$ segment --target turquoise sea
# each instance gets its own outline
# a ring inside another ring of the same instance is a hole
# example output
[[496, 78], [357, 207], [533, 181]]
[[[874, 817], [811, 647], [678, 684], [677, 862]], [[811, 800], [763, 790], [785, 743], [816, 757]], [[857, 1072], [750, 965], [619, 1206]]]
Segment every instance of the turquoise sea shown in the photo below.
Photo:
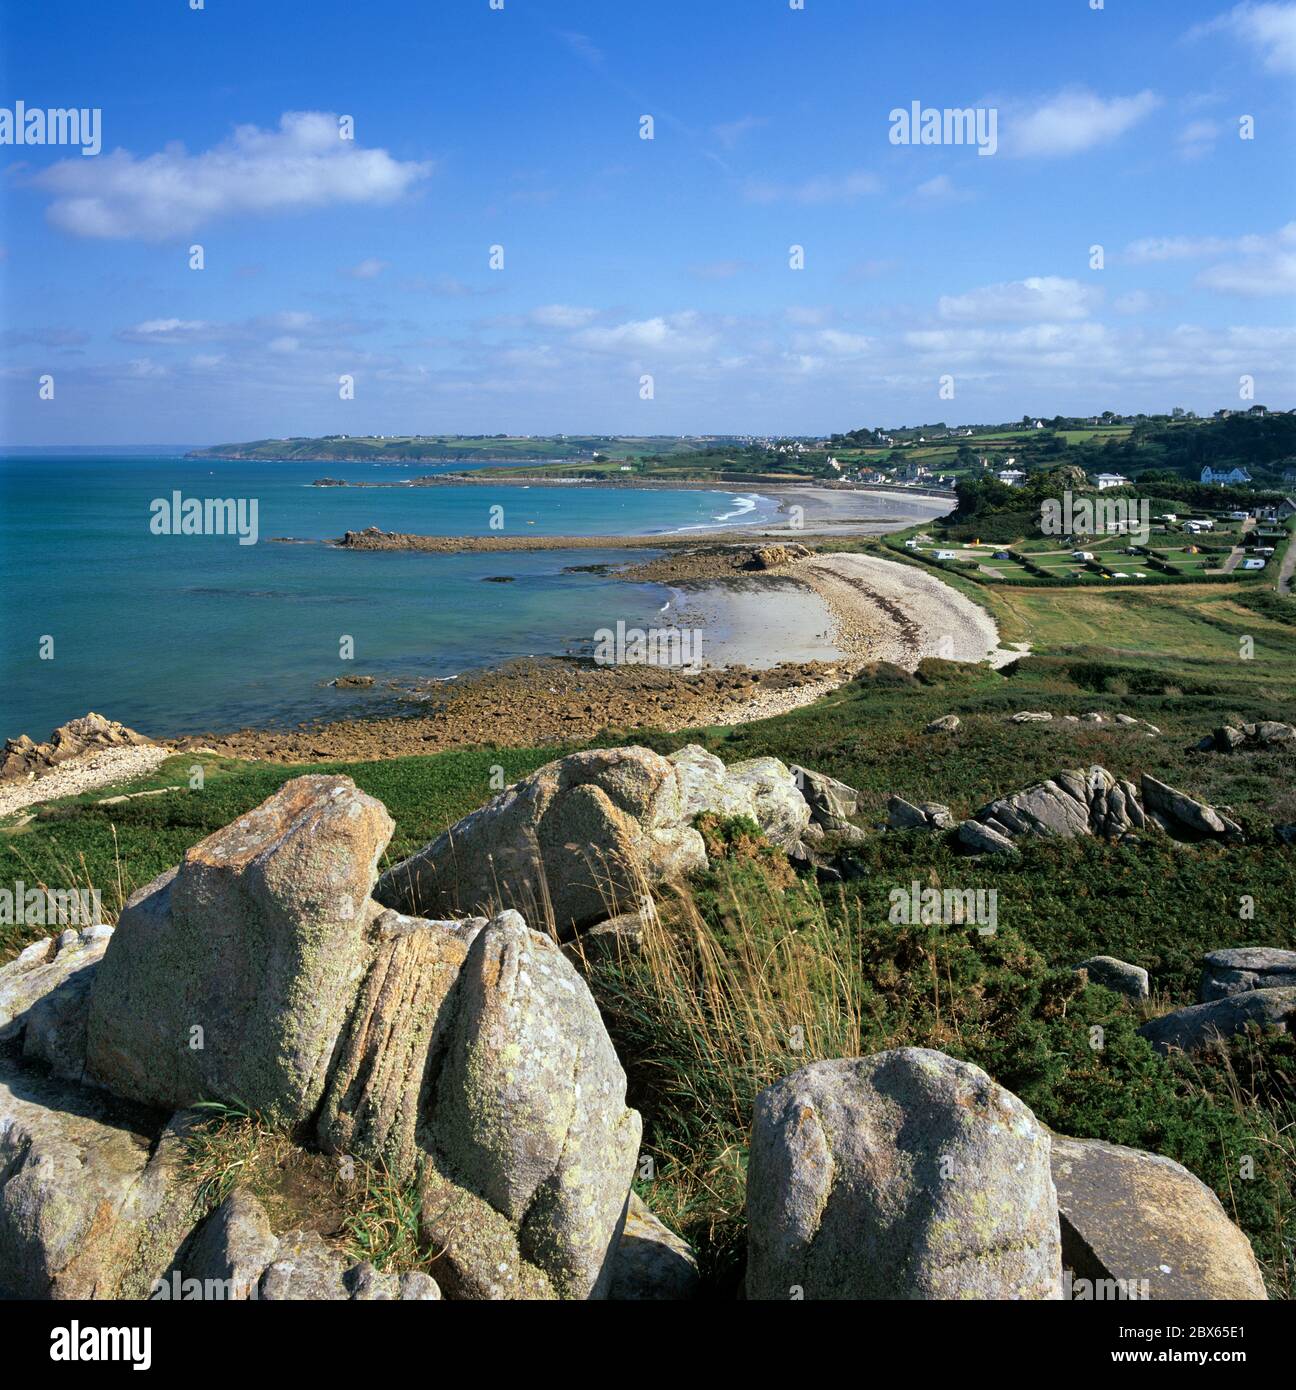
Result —
[[[777, 503], [753, 493], [536, 487], [315, 488], [315, 478], [392, 482], [464, 466], [217, 462], [172, 456], [83, 453], [0, 457], [0, 632], [7, 660], [0, 692], [0, 739], [24, 732], [42, 739], [58, 724], [92, 709], [157, 737], [395, 710], [384, 678], [448, 677], [520, 656], [588, 650], [597, 628], [648, 625], [665, 603], [667, 590], [564, 569], [643, 557], [643, 551], [592, 550], [458, 555], [347, 552], [323, 545], [274, 544], [272, 536], [321, 541], [364, 526], [442, 536], [488, 533], [491, 506], [503, 507], [503, 534], [626, 535], [771, 521]], [[241, 546], [235, 536], [154, 534], [151, 504], [179, 490], [183, 498], [256, 499], [259, 541]], [[338, 691], [325, 683], [347, 673], [374, 675], [381, 685], [372, 692]], [[354, 659], [340, 660], [342, 638], [353, 638]]]

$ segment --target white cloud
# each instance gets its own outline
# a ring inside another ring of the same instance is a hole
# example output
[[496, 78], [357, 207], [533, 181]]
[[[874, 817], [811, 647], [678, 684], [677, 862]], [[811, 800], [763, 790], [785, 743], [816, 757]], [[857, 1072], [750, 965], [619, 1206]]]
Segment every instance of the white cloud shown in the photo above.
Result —
[[1004, 150], [1015, 155], [1048, 157], [1072, 155], [1113, 141], [1144, 119], [1160, 105], [1160, 98], [1148, 89], [1130, 97], [1104, 98], [1085, 88], [1074, 88], [1060, 92], [1026, 114], [1007, 114]]
[[1266, 69], [1281, 74], [1296, 74], [1296, 3], [1242, 3], [1211, 21], [1195, 26], [1189, 32], [1187, 37], [1194, 40], [1224, 32], [1257, 50]]
[[1099, 297], [1098, 292], [1070, 279], [1048, 276], [986, 286], [958, 296], [941, 296], [938, 307], [940, 318], [962, 322], [1050, 322], [1079, 320], [1087, 317]]
[[1144, 238], [1131, 243], [1125, 248], [1124, 259], [1133, 264], [1145, 264], [1197, 258], [1227, 251], [1237, 243], [1223, 238], [1174, 236]]
[[1276, 248], [1270, 252], [1231, 262], [1222, 262], [1203, 271], [1194, 283], [1199, 287], [1248, 298], [1278, 298], [1296, 295], [1296, 248], [1285, 250]]
[[603, 51], [584, 33], [573, 31], [558, 31], [558, 36], [572, 52], [593, 67], [601, 67], [606, 59]]
[[863, 355], [874, 347], [874, 340], [866, 335], [834, 329], [824, 329], [815, 335], [816, 344], [826, 352], [836, 357], [851, 357]]
[[82, 237], [161, 239], [190, 233], [218, 218], [359, 203], [390, 203], [431, 173], [431, 163], [399, 162], [382, 149], [363, 149], [353, 140], [340, 138], [338, 117], [321, 111], [284, 113], [276, 131], [241, 125], [228, 140], [206, 152], [190, 155], [178, 142], [142, 158], [120, 149], [94, 159], [65, 159], [34, 176], [33, 184], [55, 195], [46, 215], [55, 226]]
[[917, 186], [912, 196], [915, 201], [926, 202], [946, 202], [965, 201], [972, 196], [959, 190], [948, 175], [939, 175]]
[[1219, 125], [1212, 120], [1200, 119], [1189, 123], [1179, 135], [1178, 140], [1181, 156], [1187, 160], [1194, 160], [1210, 152], [1219, 137]]
[[552, 304], [534, 309], [529, 317], [534, 325], [544, 328], [571, 329], [583, 327], [597, 317], [598, 311], [587, 307], [558, 304]]
[[794, 184], [755, 182], [747, 184], [746, 195], [749, 201], [765, 204], [783, 201], [790, 201], [812, 205], [850, 201], [880, 192], [881, 184], [875, 176], [864, 171], [856, 171], [840, 176], [819, 176]]
[[172, 317], [143, 321], [117, 335], [124, 340], [138, 342], [166, 342], [202, 340], [209, 336], [212, 326], [204, 320], [186, 320]]
[[712, 350], [716, 341], [715, 333], [704, 327], [695, 311], [684, 311], [676, 314], [626, 322], [615, 326], [586, 328], [575, 335], [573, 341], [579, 346], [593, 351], [634, 355], [646, 352], [680, 355], [703, 353]]
[[380, 259], [371, 257], [363, 259], [353, 266], [347, 268], [342, 272], [351, 278], [362, 280], [375, 279], [390, 267], [390, 263]]
[[1181, 236], [1143, 239], [1130, 244], [1124, 254], [1126, 260], [1134, 264], [1209, 259], [1216, 259], [1217, 263], [1200, 272], [1193, 283], [1198, 287], [1249, 298], [1281, 297], [1296, 294], [1296, 224], [1295, 220], [1271, 234], [1251, 234], [1233, 238]]
[[696, 264], [689, 267], [690, 273], [702, 280], [722, 280], [732, 278], [754, 268], [751, 262], [736, 258]]

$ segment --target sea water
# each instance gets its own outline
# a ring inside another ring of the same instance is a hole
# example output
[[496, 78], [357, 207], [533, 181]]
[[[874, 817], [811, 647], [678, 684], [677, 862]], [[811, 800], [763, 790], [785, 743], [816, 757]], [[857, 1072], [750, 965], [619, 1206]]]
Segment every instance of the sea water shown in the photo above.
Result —
[[[521, 656], [588, 651], [599, 628], [661, 625], [669, 590], [568, 568], [642, 560], [644, 551], [588, 550], [461, 554], [348, 551], [318, 543], [367, 526], [430, 535], [615, 536], [766, 524], [775, 519], [777, 503], [755, 492], [501, 485], [408, 487], [409, 478], [465, 466], [226, 462], [183, 458], [132, 455], [115, 452], [0, 457], [0, 632], [7, 664], [0, 690], [0, 738], [25, 732], [40, 740], [56, 725], [92, 709], [156, 737], [398, 710], [385, 680], [445, 679]], [[181, 497], [256, 501], [257, 543], [240, 545], [238, 535], [158, 534], [150, 525], [154, 502]], [[337, 690], [327, 682], [353, 673], [376, 677], [373, 691]], [[311, 486], [323, 477], [401, 485], [366, 489]]]

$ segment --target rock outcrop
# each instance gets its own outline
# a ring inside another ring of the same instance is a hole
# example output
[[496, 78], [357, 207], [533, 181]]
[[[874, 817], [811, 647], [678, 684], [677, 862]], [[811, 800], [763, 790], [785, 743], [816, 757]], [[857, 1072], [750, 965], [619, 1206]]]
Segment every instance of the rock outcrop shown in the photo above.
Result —
[[636, 905], [644, 886], [681, 877], [707, 863], [701, 835], [689, 824], [684, 787], [674, 764], [646, 748], [632, 747], [577, 753], [548, 764], [517, 783], [382, 876], [375, 894], [380, 902], [403, 912], [427, 915], [491, 913], [501, 908], [514, 908], [535, 923], [552, 919], [562, 933]]
[[48, 741], [39, 744], [25, 734], [6, 741], [0, 753], [0, 780], [37, 778], [60, 764], [78, 756], [107, 748], [152, 746], [154, 741], [117, 722], [92, 712], [55, 728]]
[[196, 1234], [174, 1282], [178, 1297], [209, 1300], [322, 1301], [419, 1301], [440, 1300], [440, 1290], [432, 1276], [415, 1271], [402, 1274], [378, 1272], [370, 1262], [352, 1263], [339, 1251], [327, 1245], [317, 1231], [295, 1230], [276, 1238], [264, 1208], [249, 1192], [236, 1189], [209, 1217]]
[[813, 1063], [760, 1093], [754, 1112], [748, 1178], [748, 1299], [891, 1299], [918, 1298], [1053, 1299], [1061, 1297], [1061, 1250], [1048, 1135], [1027, 1107], [974, 1066], [925, 1049], [904, 1048], [861, 1059]]
[[706, 846], [691, 821], [702, 812], [749, 817], [780, 849], [795, 850], [811, 823], [811, 809], [792, 772], [775, 758], [757, 758], [729, 765], [694, 744], [665, 758], [641, 746], [569, 754], [530, 774], [382, 876], [375, 894], [380, 902], [405, 913], [448, 914], [517, 909], [531, 922], [553, 921], [561, 937], [620, 912], [636, 909], [646, 890], [706, 866]]
[[1218, 838], [1235, 841], [1242, 840], [1242, 829], [1234, 822], [1211, 807], [1145, 773], [1142, 784], [1144, 806], [1149, 819], [1175, 838], [1198, 839]]
[[0, 1290], [14, 1297], [68, 1299], [143, 1298], [172, 1261], [193, 1223], [194, 1192], [182, 1164], [182, 1141], [192, 1117], [178, 1114], [155, 1142], [151, 1117], [93, 1092], [0, 1059]]
[[811, 552], [804, 546], [797, 543], [788, 543], [761, 547], [754, 550], [743, 567], [751, 570], [764, 571], [781, 568], [809, 556]]
[[108, 926], [95, 925], [77, 931], [69, 929], [56, 938], [46, 938], [27, 947], [18, 957], [0, 970], [0, 1042], [22, 1039], [24, 1055], [44, 1062], [61, 1078], [80, 1081], [84, 1070], [89, 990], [113, 929]]
[[367, 928], [380, 909], [369, 899], [378, 860], [394, 826], [383, 805], [362, 793], [345, 777], [306, 776], [293, 779], [255, 810], [188, 850], [180, 867], [163, 874], [128, 900], [89, 996], [86, 1077], [122, 1096], [169, 1109], [209, 1100], [239, 1102], [292, 1129], [310, 1119], [323, 1093], [328, 1067], [370, 956]]
[[1086, 771], [1077, 769], [1060, 772], [1052, 779], [994, 801], [976, 813], [975, 820], [1010, 839], [1022, 835], [1054, 836], [1064, 838], [1093, 834], [1116, 838], [1144, 825], [1144, 817], [1136, 787], [1115, 777], [1102, 767], [1093, 767]]
[[[1071, 1277], [1072, 1297], [1169, 1300], [1266, 1299], [1262, 1274], [1246, 1237], [1228, 1218], [1215, 1194], [1182, 1166], [1165, 1157], [1094, 1140], [1052, 1136], [1052, 1168], [1061, 1223], [1063, 1258]], [[1117, 1287], [1095, 1288], [1100, 1282]]]
[[[641, 1134], [640, 1116], [625, 1106], [625, 1077], [588, 988], [552, 941], [530, 930], [516, 913], [505, 912], [474, 938], [462, 968], [443, 1061], [425, 1124], [426, 1142], [440, 1176], [485, 1202], [508, 1223], [516, 1240], [516, 1257], [503, 1261], [515, 1271], [523, 1261], [542, 1271], [559, 1297], [603, 1297], [607, 1292]], [[481, 1261], [474, 1234], [442, 1219], [424, 1202], [424, 1226], [443, 1250], [444, 1282], [449, 1292], [501, 1283], [499, 1265]]]
[[[1241, 827], [1215, 809], [1144, 773], [1140, 788], [1099, 766], [1061, 771], [1054, 778], [992, 801], [959, 827], [959, 841], [975, 852], [1004, 852], [1004, 845], [1024, 836], [1072, 838], [1089, 834], [1118, 840], [1150, 825], [1186, 842], [1213, 839], [1234, 843], [1242, 839]], [[1000, 838], [986, 838], [976, 826]]]
[[[30, 1073], [6, 1061], [0, 1080], [0, 1292], [87, 1296], [119, 1293], [165, 1271], [201, 1213], [176, 1208], [171, 1167], [180, 1140], [164, 1140], [149, 1157], [149, 1110], [223, 1099], [322, 1149], [378, 1162], [395, 1182], [421, 1171], [420, 1222], [453, 1294], [465, 1297], [604, 1297], [610, 1289], [642, 1127], [625, 1103], [626, 1079], [586, 984], [556, 945], [509, 910], [492, 918], [431, 921], [384, 910], [371, 897], [377, 860], [394, 827], [384, 808], [344, 778], [313, 776], [291, 780], [259, 807], [189, 850], [183, 862], [130, 899], [114, 933], [100, 928], [32, 946], [0, 973], [5, 1038], [42, 1064]], [[438, 1297], [437, 1285], [421, 1275], [402, 1281], [347, 1262], [315, 1232], [272, 1233], [255, 1203], [229, 1200], [195, 1237], [184, 1278], [227, 1280], [233, 1297], [367, 1299]], [[781, 804], [769, 768], [753, 766], [745, 785], [752, 802]], [[658, 759], [677, 801], [681, 799], [675, 768]], [[51, 1066], [91, 1085], [67, 1085], [48, 1076]]]
[[374, 948], [371, 964], [339, 1044], [316, 1129], [323, 1150], [380, 1160], [399, 1181], [413, 1168], [419, 1151], [418, 1127], [427, 1092], [443, 1054], [454, 989], [472, 941], [487, 921], [474, 918], [462, 923], [425, 921], [386, 910], [372, 925]]
[[809, 809], [811, 822], [827, 833], [841, 834], [851, 837], [857, 830], [850, 818], [859, 813], [859, 793], [849, 785], [823, 774], [794, 765], [789, 770]]
[[1110, 956], [1098, 955], [1082, 961], [1075, 969], [1082, 971], [1094, 982], [1134, 1000], [1143, 1000], [1149, 998], [1149, 976], [1147, 970]]
[[631, 1192], [624, 1227], [615, 1255], [608, 1298], [615, 1301], [684, 1301], [695, 1296], [699, 1279], [697, 1260], [692, 1248], [655, 1216], [638, 1195]]
[[1296, 1021], [1296, 987], [1282, 988], [1257, 988], [1174, 1011], [1151, 1021], [1138, 1030], [1159, 1051], [1181, 1050], [1187, 1052], [1197, 1051], [1245, 1030], [1251, 1024], [1286, 1032]]
[[1199, 994], [1201, 1002], [1209, 1002], [1251, 990], [1296, 987], [1296, 951], [1259, 947], [1214, 950], [1205, 956]]
[[1266, 720], [1234, 726], [1226, 725], [1218, 728], [1211, 734], [1205, 737], [1198, 746], [1200, 751], [1226, 752], [1264, 750], [1280, 747], [1296, 748], [1296, 726], [1272, 720]]
[[925, 802], [916, 805], [894, 794], [889, 797], [887, 807], [887, 827], [891, 830], [944, 830], [952, 828], [954, 824], [949, 807], [939, 803]]

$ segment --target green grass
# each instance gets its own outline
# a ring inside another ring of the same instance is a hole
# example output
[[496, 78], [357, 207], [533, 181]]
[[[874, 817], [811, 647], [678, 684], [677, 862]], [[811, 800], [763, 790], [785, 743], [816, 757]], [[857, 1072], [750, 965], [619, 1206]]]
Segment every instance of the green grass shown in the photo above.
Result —
[[[1197, 1062], [1159, 1057], [1136, 1030], [1149, 1013], [1192, 997], [1203, 949], [1262, 938], [1292, 944], [1291, 923], [1239, 924], [1229, 901], [1241, 873], [1248, 883], [1264, 857], [1256, 855], [1243, 866], [1149, 841], [1119, 848], [1096, 843], [1032, 846], [1015, 865], [967, 864], [927, 836], [899, 835], [870, 841], [845, 885], [820, 889], [810, 877], [788, 884], [785, 866], [738, 843], [683, 895], [666, 902], [643, 957], [603, 961], [591, 981], [630, 1077], [630, 1099], [645, 1115], [645, 1147], [656, 1159], [656, 1179], [644, 1194], [666, 1221], [694, 1242], [713, 1291], [734, 1291], [741, 1273], [746, 1146], [753, 1098], [763, 1086], [811, 1061], [911, 1045], [936, 1048], [981, 1066], [1059, 1132], [1125, 1144], [1171, 1156], [1207, 1182], [1252, 1240], [1275, 1296], [1290, 1297], [1296, 1268], [1292, 1247], [1296, 1038], [1238, 1039], [1225, 1055]], [[925, 887], [990, 888], [999, 894], [999, 927], [992, 936], [964, 927], [896, 925], [889, 920], [890, 892], [915, 880]], [[1143, 1007], [1078, 980], [1073, 965], [1099, 950], [1149, 965], [1155, 1000]], [[1291, 864], [1269, 874], [1272, 892], [1291, 894]], [[1254, 1159], [1255, 1176], [1241, 1180], [1245, 1158]]]

